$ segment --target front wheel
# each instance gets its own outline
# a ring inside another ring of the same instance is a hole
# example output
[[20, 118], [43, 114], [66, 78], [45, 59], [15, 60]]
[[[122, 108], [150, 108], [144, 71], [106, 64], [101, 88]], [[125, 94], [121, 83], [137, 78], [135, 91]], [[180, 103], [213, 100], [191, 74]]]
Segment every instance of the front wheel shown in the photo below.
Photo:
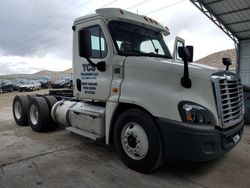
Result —
[[137, 109], [129, 109], [121, 114], [118, 118], [115, 125], [114, 137], [115, 145], [117, 151], [121, 159], [128, 167], [132, 169], [140, 172], [147, 173], [151, 172], [161, 165], [163, 158], [163, 151], [161, 139], [157, 126], [153, 118], [147, 113], [141, 110]]

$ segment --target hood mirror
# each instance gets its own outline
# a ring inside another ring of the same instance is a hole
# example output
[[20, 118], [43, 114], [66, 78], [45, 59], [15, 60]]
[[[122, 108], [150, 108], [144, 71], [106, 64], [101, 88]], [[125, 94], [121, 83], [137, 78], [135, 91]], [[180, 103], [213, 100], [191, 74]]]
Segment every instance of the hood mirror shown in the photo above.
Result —
[[191, 79], [190, 80], [189, 75], [188, 62], [192, 62], [193, 60], [193, 46], [188, 46], [184, 47], [178, 47], [178, 53], [179, 57], [181, 57], [184, 63], [184, 73], [182, 78], [181, 79], [181, 85], [186, 88], [191, 88], [192, 84]]
[[229, 66], [233, 64], [232, 63], [231, 58], [222, 58], [222, 61], [223, 63], [226, 67], [226, 71], [230, 70], [229, 69]]

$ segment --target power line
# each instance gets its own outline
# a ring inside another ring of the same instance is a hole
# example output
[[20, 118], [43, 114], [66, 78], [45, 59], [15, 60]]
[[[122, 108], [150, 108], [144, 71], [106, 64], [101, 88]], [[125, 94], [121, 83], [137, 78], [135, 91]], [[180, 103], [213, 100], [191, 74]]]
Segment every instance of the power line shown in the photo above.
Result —
[[[72, 36], [71, 37], [69, 36], [73, 33], [72, 32], [68, 32], [63, 35], [58, 36], [53, 38], [53, 39], [49, 46], [45, 43], [41, 43], [41, 45], [35, 48], [34, 49], [33, 44], [31, 47], [28, 43], [24, 44], [24, 45], [26, 49], [30, 49], [30, 51], [34, 52], [38, 51], [45, 50], [55, 49], [56, 46], [60, 46], [65, 43], [68, 43], [71, 49], [72, 47], [72, 43], [71, 45], [72, 40]], [[21, 51], [17, 49], [16, 53], [17, 52], [21, 52]], [[68, 37], [69, 37], [70, 37], [69, 39]], [[14, 51], [15, 53], [15, 50]]]
[[[20, 42], [14, 45], [22, 46], [20, 45], [23, 45], [24, 43], [28, 43], [32, 41], [33, 41], [42, 37], [58, 30], [62, 28], [68, 24], [69, 23], [65, 23], [65, 24], [59, 26], [55, 28], [54, 29], [40, 34], [27, 40]], [[15, 46], [13, 45], [11, 46], [9, 47], [11, 47]]]
[[[60, 16], [56, 15], [58, 16], [53, 16], [48, 19], [47, 18], [45, 19], [41, 19], [37, 21], [36, 22], [36, 26], [37, 26], [39, 27], [35, 27], [35, 30], [34, 27], [30, 30], [32, 31], [29, 30], [28, 32], [30, 33], [26, 33], [23, 35], [28, 34], [30, 36], [40, 31], [40, 30], [38, 29], [43, 28], [51, 23], [51, 20], [55, 20], [55, 18], [60, 17]], [[21, 37], [7, 41], [11, 43], [14, 42], [15, 45], [16, 40], [20, 38]], [[45, 4], [48, 6], [44, 6], [43, 4], [42, 9], [43, 7], [42, 11], [43, 10], [48, 7], [52, 5], [49, 4]], [[60, 0], [59, 3], [62, 4], [60, 3], [64, 1], [62, 0]], [[64, 14], [62, 16], [63, 17], [68, 13]], [[41, 0], [39, 0], [42, 2], [45, 2]], [[45, 21], [46, 21], [44, 25], [43, 23]], [[42, 23], [43, 25], [41, 25]]]
[[[63, 24], [59, 26], [50, 31], [45, 32], [33, 37], [31, 37], [31, 38], [24, 41], [19, 42], [17, 45], [18, 45], [24, 42], [29, 42], [39, 38], [43, 36], [53, 32], [60, 29], [68, 24]], [[61, 16], [59, 17], [61, 18], [65, 17], [72, 13], [74, 11], [88, 4], [94, 0], [90, 0], [88, 1], [85, 3], [84, 3], [77, 7], [67, 12]], [[45, 24], [39, 27], [40, 28], [42, 28], [49, 25], [51, 22], [52, 21], [48, 22]], [[54, 17], [51, 19], [49, 20], [56, 20], [56, 18], [60, 16], [56, 16], [56, 17]], [[38, 31], [35, 31], [30, 33], [28, 34], [31, 35], [37, 32]]]
[[179, 1], [168, 5], [154, 10], [149, 12], [145, 13], [145, 15], [148, 15], [159, 11], [165, 9], [176, 5], [184, 2], [186, 0], [181, 0]]
[[[68, 24], [69, 23], [65, 23], [65, 24], [60, 25], [52, 30], [42, 33], [27, 40], [21, 42], [16, 45], [20, 46], [24, 44], [24, 43], [28, 43], [35, 40], [40, 38], [44, 36], [54, 32], [62, 28]], [[102, 8], [103, 8], [112, 4], [117, 1], [119, 0], [114, 0], [109, 3], [101, 7]], [[81, 6], [84, 6], [82, 5], [81, 4], [78, 8]], [[92, 0], [91, 0], [89, 1], [94, 1]], [[86, 3], [85, 4], [86, 6]]]
[[126, 10], [129, 10], [135, 8], [144, 4], [150, 1], [151, 0], [144, 0], [131, 6], [126, 8]]
[[[59, 40], [55, 42], [55, 43], [49, 46], [51, 49], [51, 47], [55, 47], [61, 45], [65, 43], [68, 43], [69, 45], [69, 41], [64, 39], [64, 38], [61, 38], [65, 40]], [[39, 50], [49, 49], [48, 48], [47, 46], [46, 46], [42, 47], [40, 47]], [[71, 42], [71, 41], [70, 40], [70, 42]], [[71, 45], [71, 47], [72, 47], [72, 46]]]
[[115, 0], [111, 1], [112, 2], [105, 4], [107, 5], [105, 5], [100, 8], [104, 8], [116, 2], [117, 1], [119, 0]]
[[[22, 43], [23, 46], [23, 43], [28, 43], [35, 40], [40, 38], [46, 35], [48, 35], [58, 30], [59, 30], [67, 25], [69, 23], [65, 23], [65, 24], [60, 25], [52, 30], [48, 31], [36, 36], [29, 39], [23, 42]], [[173, 6], [184, 2], [186, 0], [181, 0], [177, 2], [176, 2], [160, 8], [154, 10], [146, 13], [145, 15], [151, 14], [159, 11]], [[146, 3], [151, 0], [146, 0], [142, 1], [127, 8], [127, 9], [131, 9], [139, 6]], [[101, 8], [103, 8], [110, 5], [114, 3], [119, 0], [114, 0], [102, 6]], [[67, 35], [66, 34], [56, 37], [54, 37], [53, 40], [56, 40], [54, 39], [64, 37]], [[72, 33], [70, 32], [66, 33], [68, 34]], [[93, 1], [94, 0], [91, 0], [87, 2]], [[66, 13], [69, 14], [69, 13], [70, 12]], [[81, 6], [83, 6], [82, 4]], [[56, 44], [55, 46], [57, 46]]]
[[57, 20], [58, 17], [61, 19], [62, 18], [66, 17], [70, 14], [76, 10], [80, 9], [82, 7], [87, 5], [93, 1], [94, 0], [90, 0], [80, 5], [75, 8], [74, 8], [71, 10], [66, 12], [65, 14], [58, 16], [55, 16], [49, 19], [50, 21], [46, 23], [40, 27], [38, 28], [41, 28], [47, 26], [51, 23], [51, 20]]

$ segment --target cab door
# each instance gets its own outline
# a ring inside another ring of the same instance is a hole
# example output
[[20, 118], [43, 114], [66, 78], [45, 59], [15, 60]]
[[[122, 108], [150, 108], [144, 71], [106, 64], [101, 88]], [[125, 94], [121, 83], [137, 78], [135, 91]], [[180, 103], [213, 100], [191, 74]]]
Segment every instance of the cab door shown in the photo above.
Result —
[[[88, 99], [104, 101], [109, 97], [110, 93], [110, 88], [112, 77], [112, 63], [111, 65], [112, 57], [112, 48], [109, 35], [104, 21], [100, 19], [89, 21], [83, 23], [77, 24], [75, 29], [74, 36], [74, 56], [73, 60], [74, 78], [75, 83], [74, 92], [75, 96], [82, 99]], [[104, 61], [105, 63], [105, 71], [98, 71], [96, 67], [90, 65], [86, 58], [79, 56], [79, 30], [89, 30], [91, 37], [91, 48], [92, 54], [90, 58], [92, 62], [96, 64], [99, 62]]]

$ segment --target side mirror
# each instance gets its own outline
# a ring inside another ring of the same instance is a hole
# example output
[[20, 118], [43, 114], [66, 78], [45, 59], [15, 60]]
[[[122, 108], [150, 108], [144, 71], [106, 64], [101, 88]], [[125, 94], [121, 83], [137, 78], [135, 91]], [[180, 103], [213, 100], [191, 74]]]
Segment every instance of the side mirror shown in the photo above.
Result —
[[183, 59], [184, 60], [185, 60], [189, 59], [190, 55], [188, 49], [185, 47], [178, 47], [178, 53], [179, 57]]
[[226, 66], [226, 70], [229, 70], [229, 66], [232, 65], [232, 62], [230, 58], [222, 58], [222, 61], [225, 66]]
[[183, 58], [182, 59], [187, 61], [188, 62], [193, 62], [193, 46], [188, 46], [184, 47], [178, 47], [178, 53], [179, 57]]
[[78, 38], [79, 36], [78, 50], [79, 48], [79, 55], [80, 57], [89, 58], [92, 54], [91, 36], [91, 35], [89, 30], [80, 30], [79, 33]]
[[193, 53], [194, 49], [193, 46], [186, 46], [186, 47], [189, 52], [189, 58], [186, 60], [189, 62], [193, 62]]

